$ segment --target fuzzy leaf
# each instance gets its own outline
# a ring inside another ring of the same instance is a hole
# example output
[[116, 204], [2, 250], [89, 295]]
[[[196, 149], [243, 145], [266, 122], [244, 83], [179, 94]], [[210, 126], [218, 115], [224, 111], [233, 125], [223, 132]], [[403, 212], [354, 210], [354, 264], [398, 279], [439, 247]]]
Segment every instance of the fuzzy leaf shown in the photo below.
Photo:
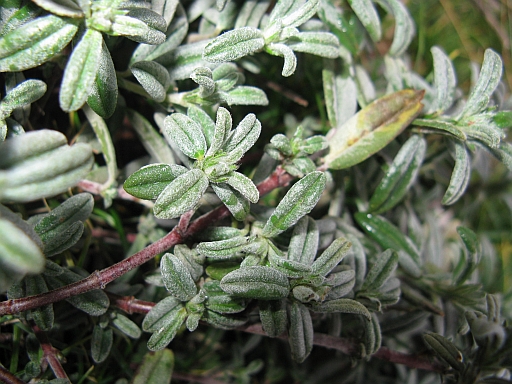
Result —
[[296, 52], [301, 52], [308, 53], [327, 58], [334, 59], [339, 57], [339, 41], [333, 33], [325, 32], [300, 32], [298, 35], [291, 38], [287, 41], [286, 45]]
[[305, 276], [311, 274], [311, 269], [310, 265], [304, 264], [298, 261], [291, 260], [284, 257], [284, 256], [273, 244], [269, 242], [268, 257], [269, 262], [272, 267], [277, 270], [281, 272], [287, 276], [293, 278], [297, 278]]
[[23, 71], [40, 65], [59, 53], [71, 40], [76, 33], [78, 29], [76, 22], [71, 19], [66, 19], [52, 15], [48, 15], [28, 22], [12, 30], [6, 34], [0, 37], [0, 72], [6, 72]]
[[366, 159], [384, 147], [407, 127], [410, 123], [420, 112], [423, 106], [421, 102], [425, 91], [402, 90], [378, 99], [360, 111], [339, 128], [335, 132], [329, 141], [330, 152], [325, 158], [325, 164], [332, 169], [341, 169], [350, 167]]
[[47, 11], [59, 16], [74, 18], [80, 18], [84, 16], [82, 9], [72, 0], [33, 0], [37, 5]]
[[197, 294], [197, 288], [186, 266], [175, 256], [173, 254], [167, 253], [162, 257], [160, 265], [162, 278], [166, 288], [172, 295], [182, 301], [188, 301]]
[[202, 99], [210, 96], [215, 92], [216, 87], [215, 82], [212, 78], [212, 71], [207, 67], [198, 67], [191, 73], [190, 78], [199, 85], [200, 90], [199, 95]]
[[168, 135], [171, 139], [186, 156], [195, 159], [202, 158], [207, 151], [206, 140], [200, 125], [189, 117], [180, 113], [174, 113], [166, 118], [164, 121], [164, 127]]
[[255, 204], [259, 201], [259, 194], [258, 190], [254, 184], [251, 179], [242, 174], [238, 172], [233, 172], [226, 182], [229, 185], [236, 190], [251, 202]]
[[284, 333], [286, 330], [288, 319], [286, 308], [286, 300], [262, 300], [258, 302], [260, 320], [263, 328], [267, 335], [271, 337], [276, 337]]
[[[45, 331], [49, 330], [53, 327], [54, 321], [54, 317], [53, 304], [49, 304], [32, 310], [30, 312], [32, 318], [36, 324], [40, 329]], [[41, 275], [35, 275], [33, 276], [27, 276], [25, 279], [26, 291], [26, 295], [29, 296], [40, 294], [48, 292], [48, 288], [44, 279]]]
[[325, 67], [322, 72], [324, 95], [328, 118], [332, 128], [341, 127], [346, 121], [356, 113], [357, 107], [357, 98], [353, 96], [357, 95], [357, 87], [355, 82], [349, 74], [335, 75], [334, 70]]
[[169, 349], [164, 349], [154, 352], [149, 352], [145, 354], [141, 364], [138, 368], [133, 380], [132, 384], [170, 384], [174, 367], [174, 353]]
[[312, 310], [316, 312], [327, 313], [346, 313], [358, 315], [362, 315], [366, 320], [370, 321], [371, 317], [371, 314], [365, 306], [357, 301], [350, 299], [341, 298], [341, 299], [332, 300], [321, 303], [311, 302], [310, 306]]
[[43, 81], [29, 79], [31, 80], [26, 80], [19, 84], [8, 92], [5, 97], [0, 103], [0, 114], [4, 117], [9, 116], [15, 109], [24, 107], [39, 99], [46, 93], [47, 87]]
[[208, 179], [202, 170], [197, 169], [193, 169], [179, 176], [170, 183], [169, 183], [156, 200], [154, 208], [154, 213], [156, 217], [169, 219], [177, 217], [189, 210], [194, 208], [206, 190], [209, 184]]
[[98, 70], [87, 99], [87, 103], [95, 113], [104, 118], [111, 117], [117, 107], [118, 89], [117, 79], [113, 61], [109, 51], [104, 41], [102, 41], [102, 46], [100, 55], [98, 60], [99, 64]]
[[388, 53], [393, 56], [401, 56], [406, 51], [415, 34], [415, 25], [413, 20], [404, 4], [399, 0], [377, 0], [377, 2], [390, 11], [393, 15], [395, 19], [395, 28], [393, 41]]
[[167, 22], [161, 15], [149, 9], [142, 7], [138, 7], [134, 8], [131, 8], [126, 15], [115, 15], [111, 28], [111, 34], [115, 36], [125, 36], [134, 41], [141, 43], [158, 45], [163, 43], [166, 39], [165, 31], [167, 30]]
[[303, 216], [294, 227], [290, 241], [288, 251], [288, 259], [299, 262], [306, 265], [311, 265], [311, 264], [316, 256], [319, 240], [319, 231], [316, 222], [308, 216]]
[[269, 237], [273, 237], [292, 226], [302, 217], [310, 212], [314, 207], [318, 201], [325, 187], [326, 181], [325, 175], [321, 172], [316, 171], [307, 175], [296, 183], [290, 189], [278, 205], [272, 215], [268, 220], [263, 230], [263, 236]]
[[431, 107], [432, 110], [439, 114], [451, 107], [453, 103], [454, 99], [457, 81], [454, 68], [451, 61], [441, 48], [434, 46], [431, 50], [434, 62], [434, 84], [436, 93], [436, 97]]
[[451, 367], [460, 372], [464, 371], [465, 365], [462, 360], [463, 358], [462, 354], [452, 342], [446, 338], [438, 334], [434, 333], [427, 333], [422, 336], [425, 342], [436, 354], [440, 358], [451, 366]]
[[317, 275], [322, 276], [326, 276], [330, 272], [341, 262], [348, 252], [352, 244], [344, 238], [338, 238], [332, 242], [330, 246], [313, 262], [312, 267], [312, 272]]
[[142, 329], [146, 332], [154, 332], [172, 322], [175, 317], [175, 313], [185, 308], [179, 300], [172, 296], [168, 296], [156, 304], [146, 315], [142, 323]]
[[100, 363], [104, 361], [109, 356], [110, 352], [113, 342], [113, 333], [111, 328], [102, 329], [98, 324], [94, 328], [91, 341], [91, 355], [93, 359], [96, 363]]
[[289, 317], [290, 325], [288, 331], [288, 337], [290, 348], [291, 348], [292, 358], [299, 363], [303, 362], [307, 358], [311, 351], [313, 346], [313, 338], [314, 331], [311, 316], [308, 309], [302, 304], [295, 301], [291, 305]]
[[173, 339], [178, 331], [181, 327], [185, 321], [187, 317], [187, 313], [186, 308], [183, 307], [177, 311], [173, 312], [169, 319], [170, 320], [166, 325], [154, 332], [148, 341], [147, 346], [149, 350], [153, 351], [157, 351], [165, 348]]
[[287, 12], [281, 20], [282, 27], [297, 27], [303, 24], [315, 15], [316, 12], [320, 3], [320, 0], [308, 0], [295, 10], [290, 13]]
[[125, 316], [121, 314], [117, 314], [115, 318], [112, 320], [112, 324], [117, 328], [123, 333], [129, 337], [134, 339], [138, 339], [141, 335], [141, 331], [139, 327], [131, 320]]
[[157, 199], [158, 197], [169, 184], [178, 177], [188, 172], [188, 171], [185, 167], [177, 165], [161, 164], [150, 164], [138, 170], [128, 177], [123, 186], [126, 192], [134, 196], [142, 199], [151, 200]]
[[463, 270], [458, 277], [456, 281], [457, 285], [464, 283], [471, 275], [474, 271], [478, 265], [480, 260], [480, 244], [478, 240], [477, 236], [473, 231], [466, 227], [460, 226], [457, 227], [457, 231], [463, 242], [466, 249], [466, 259], [465, 257], [466, 264]]
[[502, 73], [502, 61], [499, 55], [491, 49], [487, 49], [484, 55], [484, 59], [479, 77], [477, 83], [472, 91], [466, 104], [462, 112], [461, 117], [469, 116], [477, 114], [483, 111], [488, 105], [492, 94], [500, 82]]
[[470, 180], [471, 170], [471, 160], [465, 144], [453, 140], [452, 143], [455, 148], [455, 164], [450, 181], [449, 185], [442, 200], [442, 204], [446, 205], [450, 205], [456, 202], [464, 193]]
[[235, 219], [242, 222], [250, 211], [250, 201], [246, 198], [239, 192], [229, 185], [225, 183], [212, 183], [211, 186], [215, 193], [223, 203], [229, 210]]
[[455, 138], [461, 141], [466, 141], [467, 137], [465, 133], [459, 127], [452, 123], [440, 120], [422, 119], [415, 119], [412, 123], [417, 126], [424, 127], [434, 128], [434, 133], [443, 133]]
[[228, 91], [224, 96], [225, 101], [229, 105], [256, 105], [267, 106], [269, 103], [268, 99], [264, 91], [259, 88], [250, 86], [237, 86], [232, 89]]
[[377, 290], [383, 286], [385, 282], [389, 279], [395, 270], [398, 264], [398, 254], [394, 251], [389, 249], [377, 256], [377, 260], [368, 273], [360, 290]]
[[415, 135], [408, 139], [397, 154], [386, 174], [377, 187], [369, 203], [369, 210], [377, 215], [390, 209], [400, 202], [403, 197], [408, 191], [412, 184], [415, 180], [426, 152], [426, 141], [420, 136]]
[[227, 137], [232, 127], [232, 121], [231, 116], [228, 110], [220, 106], [217, 112], [215, 126], [213, 133], [211, 137], [211, 143], [206, 154], [208, 156], [214, 155], [222, 148]]
[[297, 64], [297, 58], [295, 54], [291, 48], [284, 44], [280, 43], [270, 43], [265, 48], [267, 52], [275, 56], [279, 56], [284, 58], [284, 63], [281, 75], [284, 77], [288, 77], [292, 75], [295, 71]]
[[235, 130], [231, 132], [223, 148], [228, 154], [229, 161], [236, 162], [241, 159], [244, 154], [255, 144], [261, 132], [261, 124], [254, 114], [251, 113], [245, 116], [237, 126]]
[[80, 109], [87, 100], [96, 78], [100, 63], [98, 59], [101, 55], [103, 40], [101, 33], [92, 29], [88, 29], [73, 51], [64, 72], [59, 97], [60, 107], [67, 112], [71, 112]]
[[233, 297], [222, 290], [220, 285], [220, 281], [207, 281], [203, 286], [203, 288], [207, 297], [205, 304], [206, 308], [212, 311], [222, 314], [230, 314], [242, 312], [246, 308], [246, 304], [245, 300]]
[[212, 326], [223, 329], [229, 330], [244, 325], [247, 321], [247, 317], [235, 314], [235, 315], [224, 314], [220, 314], [214, 311], [205, 310], [202, 319]]
[[264, 300], [274, 300], [283, 298], [287, 296], [290, 288], [288, 278], [280, 272], [270, 267], [258, 266], [251, 266], [238, 269], [231, 272], [224, 276], [221, 281], [221, 288], [227, 293], [237, 297], [250, 298]]
[[204, 48], [203, 57], [206, 61], [217, 63], [218, 62], [223, 62], [234, 61], [242, 57], [260, 50], [264, 47], [265, 43], [262, 32], [256, 28], [248, 27], [244, 27], [232, 30], [224, 33], [216, 38]]
[[147, 93], [151, 96], [151, 98], [158, 102], [162, 102], [166, 99], [167, 90], [171, 84], [171, 80], [168, 72], [166, 68], [154, 61], [139, 61], [131, 65], [130, 69], [134, 76], [142, 86]]
[[359, 19], [370, 35], [370, 36], [375, 43], [381, 40], [382, 33], [381, 29], [380, 20], [377, 12], [374, 6], [370, 0], [348, 0], [349, 4]]
[[415, 277], [421, 276], [420, 261], [420, 254], [417, 248], [411, 240], [406, 236], [395, 226], [384, 217], [360, 212], [354, 214], [357, 222], [367, 233], [371, 237], [385, 249], [392, 249], [398, 252], [400, 266], [408, 273]]

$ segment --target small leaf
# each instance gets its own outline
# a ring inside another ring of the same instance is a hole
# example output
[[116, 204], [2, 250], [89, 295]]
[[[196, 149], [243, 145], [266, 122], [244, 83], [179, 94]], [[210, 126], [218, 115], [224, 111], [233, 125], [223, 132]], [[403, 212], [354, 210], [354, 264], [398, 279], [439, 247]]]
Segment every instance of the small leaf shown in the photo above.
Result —
[[334, 59], [339, 57], [339, 41], [333, 33], [325, 32], [301, 32], [297, 35], [287, 40], [286, 45], [296, 52], [301, 52], [308, 53], [327, 58]]
[[259, 194], [258, 190], [254, 184], [251, 179], [242, 174], [238, 172], [233, 172], [226, 182], [226, 183], [239, 192], [246, 198], [251, 202], [255, 204], [259, 201]]
[[174, 353], [169, 349], [164, 349], [159, 351], [146, 353], [133, 379], [133, 384], [170, 384], [174, 367]]
[[131, 320], [125, 316], [121, 314], [117, 314], [115, 318], [112, 320], [112, 324], [122, 332], [129, 337], [134, 339], [138, 339], [141, 335], [141, 331], [139, 327]]
[[166, 68], [154, 61], [139, 61], [131, 65], [130, 69], [134, 76], [142, 86], [147, 93], [152, 97], [152, 99], [158, 102], [162, 102], [166, 99], [167, 91], [171, 83], [171, 80], [168, 72]]
[[340, 75], [336, 75], [333, 69], [328, 67], [323, 69], [322, 74], [325, 102], [328, 118], [332, 128], [341, 127], [346, 121], [356, 113], [357, 107], [357, 98], [353, 96], [357, 94], [357, 87], [355, 81], [347, 72]]
[[450, 205], [456, 202], [464, 193], [469, 183], [471, 172], [471, 161], [465, 144], [453, 140], [452, 143], [455, 148], [455, 164], [450, 181], [449, 185], [442, 200], [442, 204], [446, 205]]
[[[54, 321], [54, 317], [53, 304], [50, 304], [31, 310], [31, 316], [34, 321], [39, 328], [44, 331], [49, 330], [53, 327]], [[35, 275], [33, 276], [27, 276], [25, 279], [26, 291], [26, 295], [29, 296], [40, 294], [48, 292], [48, 288], [44, 279], [41, 275]]]
[[459, 285], [465, 282], [471, 275], [474, 271], [478, 265], [480, 257], [480, 244], [478, 240], [477, 236], [473, 231], [466, 227], [461, 226], [457, 227], [457, 231], [463, 242], [466, 249], [466, 264], [463, 270], [458, 277], [455, 284]]
[[199, 124], [186, 115], [179, 113], [174, 113], [166, 118], [164, 121], [164, 127], [168, 135], [184, 154], [189, 157], [195, 159], [202, 158], [205, 154], [207, 150], [205, 137]]
[[248, 321], [247, 317], [239, 315], [220, 314], [214, 311], [205, 310], [202, 319], [212, 326], [219, 328], [229, 330], [243, 325]]
[[195, 106], [190, 106], [187, 110], [187, 116], [189, 117], [201, 126], [206, 141], [207, 147], [210, 147], [212, 144], [214, 134], [216, 127], [215, 123], [209, 115], [202, 109]]
[[202, 98], [206, 98], [212, 95], [215, 91], [216, 87], [215, 82], [212, 78], [212, 72], [210, 68], [206, 67], [198, 67], [191, 73], [190, 78], [200, 86], [199, 96]]
[[316, 312], [327, 313], [345, 313], [349, 314], [362, 315], [366, 320], [371, 321], [371, 314], [365, 306], [357, 301], [351, 299], [339, 298], [341, 299], [332, 300], [321, 303], [311, 302], [310, 305], [311, 309]]
[[194, 208], [206, 190], [209, 184], [208, 179], [204, 172], [198, 169], [193, 169], [179, 176], [174, 180], [164, 189], [155, 202], [154, 213], [156, 217], [169, 219], [177, 217], [186, 212]]
[[284, 333], [286, 330], [288, 319], [286, 308], [286, 300], [262, 300], [258, 302], [260, 320], [264, 330], [269, 337], [276, 337]]
[[402, 90], [378, 99], [361, 110], [338, 129], [329, 141], [330, 152], [325, 158], [325, 164], [332, 169], [344, 169], [363, 161], [384, 147], [407, 127], [410, 123], [420, 112], [423, 106], [421, 102], [424, 91]]
[[215, 280], [221, 280], [225, 275], [234, 270], [240, 268], [240, 263], [238, 262], [224, 261], [226, 262], [217, 262], [208, 266], [205, 271], [207, 275], [211, 278]]
[[204, 270], [203, 266], [204, 258], [199, 256], [196, 249], [191, 250], [185, 245], [176, 244], [174, 248], [174, 254], [183, 264], [187, 269], [195, 282], [197, 282], [202, 275]]
[[447, 134], [451, 137], [455, 138], [462, 141], [466, 141], [467, 137], [465, 133], [459, 127], [452, 123], [445, 121], [440, 120], [422, 119], [415, 119], [412, 123], [418, 126], [425, 127], [434, 128], [434, 133], [443, 133]]
[[109, 51], [104, 41], [102, 41], [102, 46], [99, 60], [99, 67], [94, 81], [92, 84], [91, 90], [87, 99], [87, 103], [95, 113], [104, 118], [111, 117], [117, 107], [118, 89], [117, 79], [113, 61]]
[[375, 263], [370, 270], [367, 275], [361, 288], [361, 290], [379, 290], [391, 276], [395, 270], [398, 264], [398, 255], [394, 250], [388, 249], [379, 255]]
[[268, 220], [263, 230], [263, 236], [269, 237], [273, 237], [292, 226], [302, 217], [310, 212], [314, 207], [318, 201], [325, 187], [326, 181], [325, 175], [321, 172], [316, 171], [309, 174], [293, 185], [278, 205], [272, 215]]
[[39, 99], [46, 93], [47, 87], [43, 81], [30, 79], [22, 82], [8, 92], [5, 97], [0, 103], [0, 107], [1, 115], [5, 117], [9, 116], [15, 109], [24, 107]]
[[460, 372], [464, 371], [465, 365], [463, 362], [463, 357], [461, 353], [457, 348], [451, 341], [444, 337], [438, 334], [434, 333], [427, 333], [422, 336], [425, 342], [436, 354], [440, 358], [451, 366], [451, 367]]
[[400, 266], [408, 273], [415, 277], [421, 276], [420, 261], [420, 254], [417, 248], [411, 240], [406, 236], [395, 226], [386, 219], [384, 217], [361, 212], [355, 213], [355, 219], [360, 226], [366, 231], [366, 233], [385, 249], [392, 249], [398, 252]]
[[313, 262], [312, 267], [312, 273], [319, 276], [326, 276], [330, 272], [341, 262], [348, 252], [351, 246], [350, 242], [344, 238], [338, 238], [332, 242], [330, 246]]
[[239, 161], [242, 157], [256, 142], [261, 132], [261, 124], [254, 114], [251, 113], [245, 116], [244, 118], [231, 133], [225, 143], [223, 148], [228, 154], [229, 161], [235, 162]]
[[75, 18], [80, 18], [84, 16], [82, 9], [72, 0], [33, 0], [36, 4], [47, 11], [57, 15], [66, 17]]
[[172, 322], [175, 317], [176, 313], [185, 308], [179, 300], [172, 296], [168, 296], [156, 304], [146, 315], [142, 323], [142, 329], [146, 332], [154, 332]]
[[297, 278], [306, 276], [311, 273], [311, 267], [298, 261], [290, 260], [285, 258], [281, 251], [280, 251], [269, 241], [268, 255], [268, 259], [271, 266], [275, 269], [281, 272], [287, 276], [293, 278]]
[[376, 0], [379, 3], [391, 12], [395, 18], [395, 28], [393, 41], [389, 50], [389, 54], [393, 56], [401, 56], [406, 51], [415, 34], [415, 25], [413, 20], [404, 4], [398, 0]]
[[223, 96], [225, 100], [228, 105], [256, 105], [267, 106], [269, 103], [268, 99], [264, 91], [259, 88], [250, 86], [236, 86], [230, 90]]
[[217, 312], [221, 314], [230, 314], [242, 312], [246, 309], [246, 301], [242, 299], [236, 298], [228, 294], [222, 290], [220, 285], [220, 281], [207, 281], [203, 286], [203, 288], [207, 297], [205, 304], [206, 308], [212, 311]]
[[283, 77], [288, 77], [292, 75], [295, 71], [297, 64], [297, 58], [295, 54], [291, 48], [284, 44], [280, 43], [270, 43], [265, 48], [267, 52], [275, 56], [279, 56], [284, 58], [284, 65], [281, 73]]
[[221, 281], [221, 288], [226, 292], [234, 296], [264, 300], [274, 300], [283, 298], [288, 295], [290, 288], [288, 278], [280, 272], [270, 267], [258, 266], [251, 266], [235, 270], [225, 275]]
[[98, 59], [101, 55], [103, 42], [103, 38], [100, 32], [94, 30], [88, 29], [73, 51], [66, 66], [63, 77], [59, 97], [60, 106], [64, 111], [69, 112], [75, 111], [81, 108], [86, 101], [90, 93], [96, 78], [100, 63]]
[[308, 0], [299, 7], [289, 14], [288, 12], [282, 16], [281, 23], [283, 27], [297, 27], [303, 24], [316, 14], [320, 1], [318, 0]]
[[215, 126], [211, 140], [206, 156], [210, 156], [215, 154], [222, 148], [227, 137], [232, 127], [232, 121], [231, 116], [228, 110], [222, 107], [217, 110]]
[[303, 362], [309, 355], [313, 346], [313, 338], [314, 331], [311, 316], [308, 309], [302, 304], [294, 301], [291, 306], [289, 315], [290, 323], [288, 334], [289, 343], [291, 350], [292, 358], [299, 363]]
[[210, 62], [223, 62], [234, 61], [242, 57], [260, 50], [264, 47], [265, 43], [262, 32], [256, 28], [250, 27], [242, 27], [224, 33], [216, 38], [204, 47], [203, 58]]
[[163, 43], [166, 39], [165, 32], [167, 28], [167, 23], [163, 17], [149, 9], [142, 7], [137, 7], [135, 8], [131, 8], [126, 15], [121, 14], [115, 15], [111, 27], [111, 31], [109, 34], [116, 36], [125, 36], [134, 41], [141, 43], [158, 45]]
[[188, 270], [182, 262], [175, 256], [173, 254], [167, 253], [162, 257], [160, 265], [162, 278], [166, 288], [172, 295], [182, 301], [188, 301], [197, 294], [197, 288]]
[[412, 184], [415, 180], [426, 152], [426, 141], [420, 136], [414, 135], [405, 142], [393, 161], [386, 174], [377, 187], [369, 203], [369, 210], [377, 215], [390, 209], [400, 202], [403, 197], [408, 191]]
[[211, 186], [215, 193], [223, 203], [229, 210], [235, 219], [239, 221], [243, 221], [246, 217], [250, 210], [250, 201], [246, 198], [239, 192], [229, 185], [225, 183], [212, 183]]
[[60, 52], [72, 39], [78, 29], [76, 22], [71, 19], [66, 19], [52, 15], [48, 15], [28, 22], [16, 28], [0, 37], [0, 72], [7, 72], [22, 71], [36, 67], [52, 58]]
[[288, 249], [288, 259], [299, 262], [306, 265], [311, 265], [316, 256], [319, 240], [319, 231], [316, 222], [308, 216], [303, 216], [294, 227]]
[[226, 259], [240, 257], [239, 252], [243, 251], [246, 246], [250, 242], [251, 238], [242, 236], [236, 236], [226, 239], [222, 239], [217, 241], [203, 242], [199, 243], [196, 248], [199, 253], [204, 256], [217, 259]]
[[374, 6], [370, 0], [348, 0], [349, 4], [359, 19], [370, 35], [370, 36], [375, 43], [381, 40], [382, 33], [381, 29], [380, 20], [377, 12]]
[[484, 59], [479, 77], [477, 83], [472, 91], [466, 104], [461, 114], [461, 117], [476, 115], [484, 110], [488, 105], [492, 94], [500, 82], [502, 73], [502, 62], [500, 57], [497, 53], [490, 49], [486, 49], [484, 56]]
[[150, 164], [138, 170], [128, 177], [123, 186], [126, 192], [134, 196], [142, 199], [151, 200], [157, 199], [158, 197], [168, 185], [178, 177], [188, 172], [187, 168], [178, 165], [160, 164]]
[[434, 46], [431, 50], [434, 62], [434, 83], [436, 94], [435, 100], [432, 104], [431, 109], [432, 110], [439, 114], [451, 107], [453, 103], [454, 99], [457, 81], [453, 65], [451, 61], [441, 48]]
[[106, 360], [110, 353], [111, 348], [113, 343], [113, 334], [112, 329], [108, 328], [104, 329], [97, 325], [94, 328], [91, 341], [91, 355], [93, 359], [96, 363], [100, 363]]

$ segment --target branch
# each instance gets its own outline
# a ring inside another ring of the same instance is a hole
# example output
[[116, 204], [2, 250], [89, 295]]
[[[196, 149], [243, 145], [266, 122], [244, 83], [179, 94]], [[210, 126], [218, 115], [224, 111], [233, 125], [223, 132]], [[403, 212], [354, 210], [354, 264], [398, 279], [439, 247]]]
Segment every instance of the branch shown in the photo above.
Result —
[[[446, 371], [444, 366], [424, 356], [413, 355], [391, 350], [385, 347], [381, 347], [372, 357], [387, 361], [392, 363], [404, 365], [413, 368], [442, 373]], [[352, 356], [356, 356], [360, 353], [359, 344], [356, 340], [347, 338], [338, 337], [320, 333], [314, 333], [314, 345], [338, 350], [347, 355]], [[134, 313], [147, 314], [155, 305], [155, 303], [139, 300], [132, 297], [124, 297], [109, 293], [112, 303], [120, 309], [130, 314]], [[267, 336], [260, 323], [239, 326], [234, 330], [265, 336]], [[282, 335], [277, 338], [285, 340], [289, 339], [286, 335]]]
[[[199, 233], [215, 222], [229, 216], [229, 210], [223, 205], [192, 221], [184, 234], [178, 226], [165, 236], [130, 257], [100, 271], [96, 271], [86, 278], [74, 283], [42, 294], [4, 301], [0, 303], [0, 316], [17, 313], [60, 301], [95, 289], [104, 289], [106, 285], [128, 272], [150, 260], [157, 255], [167, 250], [173, 246], [182, 243], [188, 238]], [[261, 197], [276, 188], [285, 186], [294, 178], [279, 167], [269, 177], [257, 186]]]
[[38, 327], [34, 325], [33, 329], [38, 340], [39, 340], [41, 347], [43, 351], [43, 359], [48, 363], [54, 374], [56, 378], [70, 380], [66, 373], [62, 366], [58, 357], [60, 353], [57, 349], [53, 347], [49, 340], [47, 334]]
[[0, 366], [0, 382], [8, 384], [24, 384], [26, 383], [15, 376], [15, 375], [10, 372], [1, 365]]

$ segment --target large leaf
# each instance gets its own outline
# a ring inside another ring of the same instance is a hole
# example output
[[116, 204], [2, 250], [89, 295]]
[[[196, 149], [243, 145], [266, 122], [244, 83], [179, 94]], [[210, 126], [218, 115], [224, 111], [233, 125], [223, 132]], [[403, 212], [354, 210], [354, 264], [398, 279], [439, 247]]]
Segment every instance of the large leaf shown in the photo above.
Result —
[[128, 177], [123, 186], [126, 192], [138, 198], [149, 200], [155, 200], [171, 182], [181, 175], [187, 173], [187, 168], [177, 165], [162, 164], [150, 164], [138, 170]]
[[410, 123], [420, 112], [423, 106], [421, 102], [425, 91], [402, 90], [383, 97], [368, 105], [337, 129], [329, 141], [330, 152], [325, 158], [325, 164], [332, 169], [341, 169], [350, 167], [366, 159], [384, 147], [407, 127]]
[[164, 349], [159, 351], [146, 353], [143, 358], [142, 363], [138, 368], [133, 380], [133, 384], [170, 384], [174, 366], [174, 357], [173, 352], [169, 349]]
[[260, 299], [261, 300], [274, 300], [283, 298], [288, 295], [290, 288], [288, 279], [285, 275], [271, 267], [257, 266], [250, 266], [237, 269], [224, 276], [221, 281], [221, 288], [226, 292], [236, 297]]
[[187, 301], [193, 298], [197, 292], [197, 288], [190, 273], [184, 264], [177, 257], [169, 253], [163, 256], [160, 263], [162, 278], [166, 288], [172, 295], [182, 301]]

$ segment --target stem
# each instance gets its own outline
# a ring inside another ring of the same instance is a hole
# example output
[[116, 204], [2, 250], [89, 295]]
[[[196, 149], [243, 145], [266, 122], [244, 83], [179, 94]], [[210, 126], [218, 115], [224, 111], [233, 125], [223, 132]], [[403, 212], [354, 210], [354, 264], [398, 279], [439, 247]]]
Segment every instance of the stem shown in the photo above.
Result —
[[[186, 232], [182, 232], [179, 225], [165, 236], [130, 257], [100, 271], [96, 271], [82, 280], [42, 294], [0, 302], [0, 315], [14, 314], [56, 302], [96, 289], [104, 289], [106, 285], [128, 272], [150, 260], [157, 255], [180, 243], [210, 226], [211, 224], [228, 216], [230, 211], [223, 205], [191, 222]], [[257, 186], [261, 196], [278, 187], [286, 186], [294, 178], [279, 167], [269, 177]]]
[[24, 384], [26, 383], [15, 376], [15, 375], [11, 373], [1, 365], [0, 366], [0, 382], [8, 384]]
[[38, 327], [34, 325], [33, 329], [38, 340], [39, 340], [41, 347], [43, 351], [43, 357], [51, 368], [56, 378], [70, 380], [66, 373], [62, 366], [58, 357], [60, 353], [57, 349], [53, 347], [49, 340], [47, 334]]

